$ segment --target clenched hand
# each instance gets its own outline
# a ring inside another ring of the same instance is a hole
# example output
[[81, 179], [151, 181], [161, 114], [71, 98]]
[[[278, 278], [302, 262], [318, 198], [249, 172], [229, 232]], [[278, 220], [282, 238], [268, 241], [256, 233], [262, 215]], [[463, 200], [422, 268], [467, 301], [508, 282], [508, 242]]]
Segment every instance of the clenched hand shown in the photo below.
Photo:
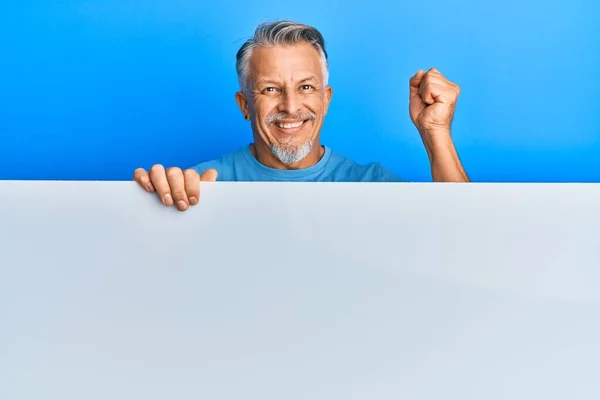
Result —
[[426, 72], [422, 70], [418, 71], [410, 80], [410, 97], [409, 108], [411, 119], [421, 134], [427, 146], [433, 146], [440, 142], [447, 142], [450, 138], [451, 125], [454, 115], [457, 100], [460, 93], [460, 87], [447, 79], [435, 68], [432, 68]]

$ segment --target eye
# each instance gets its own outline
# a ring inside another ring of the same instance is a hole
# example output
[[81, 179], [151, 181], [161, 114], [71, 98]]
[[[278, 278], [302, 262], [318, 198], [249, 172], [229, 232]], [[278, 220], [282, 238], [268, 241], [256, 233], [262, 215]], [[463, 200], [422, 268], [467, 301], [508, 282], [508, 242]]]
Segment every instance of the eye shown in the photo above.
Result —
[[264, 88], [263, 91], [265, 93], [275, 93], [279, 90], [275, 87], [266, 87], [268, 88]]
[[314, 87], [312, 85], [304, 84], [306, 85], [302, 85], [301, 88], [303, 91], [312, 90]]

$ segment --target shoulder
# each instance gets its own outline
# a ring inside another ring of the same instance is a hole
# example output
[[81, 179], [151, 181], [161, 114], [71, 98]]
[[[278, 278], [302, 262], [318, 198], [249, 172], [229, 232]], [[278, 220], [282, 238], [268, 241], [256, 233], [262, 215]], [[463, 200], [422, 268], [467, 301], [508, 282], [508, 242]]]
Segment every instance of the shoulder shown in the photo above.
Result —
[[340, 180], [366, 182], [404, 182], [405, 180], [386, 166], [379, 162], [359, 163], [354, 160], [334, 151], [331, 151], [330, 166], [333, 172], [339, 176]]
[[214, 169], [218, 171], [218, 176], [217, 180], [221, 180], [227, 176], [234, 168], [235, 164], [241, 162], [243, 159], [243, 149], [239, 149], [228, 153], [218, 158], [199, 163], [191, 167], [190, 168], [201, 174], [210, 169]]

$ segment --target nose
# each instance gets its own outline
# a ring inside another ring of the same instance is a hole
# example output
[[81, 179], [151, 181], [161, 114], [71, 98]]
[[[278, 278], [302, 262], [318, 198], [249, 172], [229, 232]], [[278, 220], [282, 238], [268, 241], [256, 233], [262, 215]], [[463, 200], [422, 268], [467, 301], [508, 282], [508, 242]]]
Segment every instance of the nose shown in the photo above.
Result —
[[294, 114], [301, 111], [301, 100], [299, 94], [292, 90], [286, 90], [281, 97], [280, 111], [290, 114]]

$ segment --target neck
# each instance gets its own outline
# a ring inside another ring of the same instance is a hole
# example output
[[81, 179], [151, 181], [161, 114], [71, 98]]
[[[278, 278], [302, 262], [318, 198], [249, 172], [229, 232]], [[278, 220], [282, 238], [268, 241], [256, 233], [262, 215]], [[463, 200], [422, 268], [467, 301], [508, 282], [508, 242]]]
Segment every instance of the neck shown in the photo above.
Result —
[[251, 144], [250, 147], [251, 152], [258, 162], [270, 168], [285, 170], [295, 170], [308, 168], [313, 166], [320, 161], [324, 154], [324, 148], [320, 145], [318, 140], [315, 140], [314, 145], [310, 153], [302, 160], [297, 163], [291, 164], [285, 164], [283, 163], [273, 155], [269, 147], [263, 143], [259, 143]]

